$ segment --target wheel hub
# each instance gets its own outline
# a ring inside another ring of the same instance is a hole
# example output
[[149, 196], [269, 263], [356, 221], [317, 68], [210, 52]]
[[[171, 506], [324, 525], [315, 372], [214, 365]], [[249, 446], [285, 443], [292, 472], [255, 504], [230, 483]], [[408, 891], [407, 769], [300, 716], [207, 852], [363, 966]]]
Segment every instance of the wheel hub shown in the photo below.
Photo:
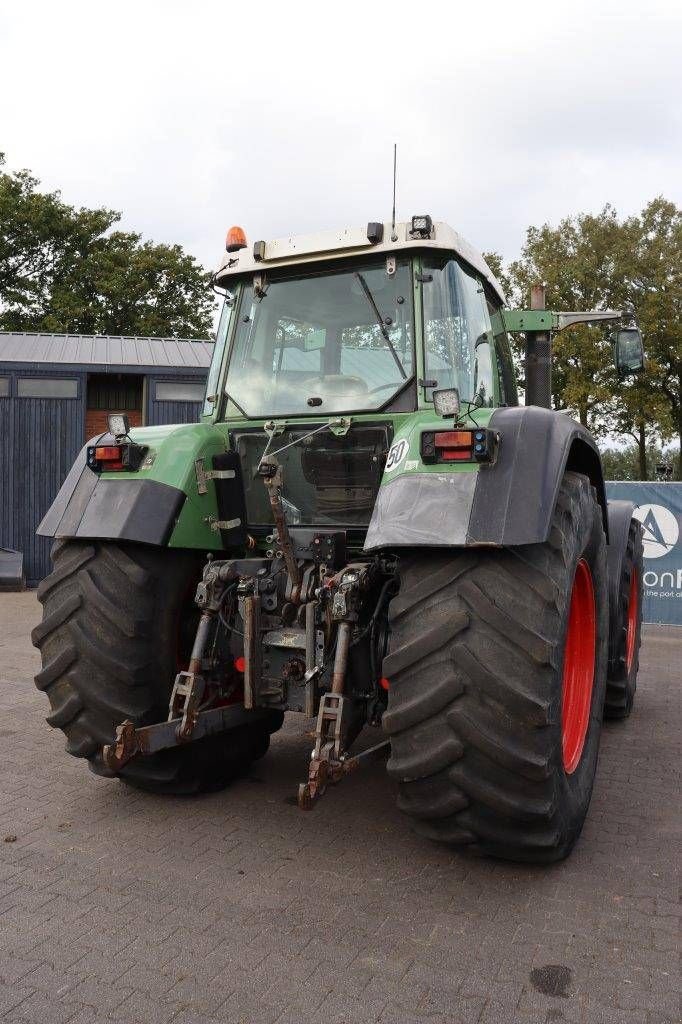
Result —
[[562, 688], [562, 752], [564, 769], [567, 774], [573, 773], [578, 766], [583, 751], [589, 723], [594, 676], [596, 641], [596, 614], [593, 582], [590, 567], [583, 558], [577, 564], [571, 595], [568, 626], [565, 643]]
[[639, 577], [637, 568], [633, 565], [631, 577], [629, 594], [627, 618], [626, 647], [626, 669], [629, 676], [634, 659], [638, 620], [639, 614]]

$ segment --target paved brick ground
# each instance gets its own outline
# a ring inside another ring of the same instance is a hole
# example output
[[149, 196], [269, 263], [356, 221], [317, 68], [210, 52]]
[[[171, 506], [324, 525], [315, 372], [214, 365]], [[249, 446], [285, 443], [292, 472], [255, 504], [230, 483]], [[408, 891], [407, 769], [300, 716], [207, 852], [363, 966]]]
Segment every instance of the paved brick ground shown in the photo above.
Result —
[[549, 869], [534, 869], [457, 857], [414, 836], [394, 807], [392, 790], [380, 759], [346, 781], [308, 816], [291, 803], [310, 745], [299, 718], [293, 718], [251, 775], [225, 793], [195, 800], [153, 798], [96, 778], [62, 751], [62, 737], [44, 724], [45, 701], [31, 683], [37, 660], [27, 636], [39, 613], [34, 594], [0, 595], [0, 1020], [4, 1024], [91, 1024], [113, 1020], [123, 1024], [304, 1024], [321, 1021], [325, 1024], [505, 1024], [509, 1022], [602, 1022], [606, 1024], [669, 1024], [679, 1018], [677, 863], [679, 859], [679, 756], [682, 629], [647, 633], [637, 710], [631, 721], [606, 727], [596, 790], [582, 839], [569, 861]]

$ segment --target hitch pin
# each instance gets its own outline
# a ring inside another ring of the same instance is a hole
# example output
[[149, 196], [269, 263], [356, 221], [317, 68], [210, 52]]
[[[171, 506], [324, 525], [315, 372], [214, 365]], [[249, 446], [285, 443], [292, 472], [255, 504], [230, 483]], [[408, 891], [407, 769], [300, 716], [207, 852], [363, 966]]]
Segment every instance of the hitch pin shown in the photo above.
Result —
[[385, 740], [354, 755], [343, 754], [340, 759], [347, 765], [356, 763], [385, 748], [390, 746], [390, 740]]

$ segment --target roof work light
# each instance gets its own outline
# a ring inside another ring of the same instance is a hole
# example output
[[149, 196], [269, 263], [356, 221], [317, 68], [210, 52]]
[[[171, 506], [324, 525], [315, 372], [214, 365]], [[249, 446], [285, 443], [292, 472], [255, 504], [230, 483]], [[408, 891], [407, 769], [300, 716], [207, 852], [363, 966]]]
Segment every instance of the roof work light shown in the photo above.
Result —
[[443, 417], [457, 417], [460, 411], [460, 396], [457, 388], [435, 390], [432, 394], [436, 415]]
[[116, 437], [125, 437], [129, 432], [129, 419], [127, 415], [123, 413], [110, 413], [107, 418], [109, 432]]
[[414, 238], [430, 238], [432, 233], [433, 223], [430, 215], [418, 215], [412, 217], [410, 235]]

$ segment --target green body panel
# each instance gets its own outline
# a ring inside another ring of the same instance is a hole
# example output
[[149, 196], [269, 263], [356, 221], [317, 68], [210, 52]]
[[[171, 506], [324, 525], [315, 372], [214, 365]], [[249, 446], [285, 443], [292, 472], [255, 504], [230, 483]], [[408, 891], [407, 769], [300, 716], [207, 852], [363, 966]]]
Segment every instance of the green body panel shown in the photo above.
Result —
[[226, 451], [226, 432], [211, 424], [203, 423], [133, 428], [129, 434], [133, 441], [149, 448], [145, 463], [135, 473], [102, 473], [103, 478], [115, 478], [122, 483], [127, 479], [147, 478], [166, 484], [182, 491], [187, 496], [169, 542], [169, 547], [198, 548], [209, 550], [221, 550], [220, 534], [210, 529], [210, 522], [219, 518], [218, 514], [215, 489], [209, 482], [205, 496], [198, 493], [195, 460], [203, 457], [206, 469], [210, 469], [212, 457]]
[[[473, 462], [447, 463], [425, 463], [421, 460], [420, 449], [420, 436], [423, 431], [436, 431], [453, 429], [452, 420], [435, 416], [432, 406], [424, 410], [399, 416], [390, 417], [394, 424], [394, 435], [392, 447], [402, 440], [407, 441], [408, 449], [394, 469], [385, 471], [382, 480], [382, 487], [399, 476], [414, 474], [435, 473], [439, 474], [477, 472], [480, 464]], [[466, 417], [462, 428], [486, 427], [495, 408], [488, 407], [472, 410], [471, 415]]]
[[[208, 481], [206, 495], [198, 492], [195, 461], [204, 458], [204, 469], [211, 469], [212, 457], [229, 449], [229, 431], [239, 429], [262, 429], [266, 421], [240, 417], [221, 423], [212, 423], [206, 418], [200, 423], [175, 426], [140, 427], [130, 430], [132, 440], [149, 448], [145, 462], [136, 473], [104, 473], [102, 477], [115, 478], [122, 483], [127, 479], [147, 478], [166, 484], [182, 491], [186, 499], [169, 541], [169, 547], [218, 551], [222, 549], [220, 533], [211, 529], [211, 522], [219, 519], [215, 488], [213, 481]], [[393, 444], [404, 439], [409, 448], [395, 469], [383, 475], [382, 486], [397, 476], [414, 473], [458, 473], [477, 472], [479, 468], [477, 463], [439, 464], [424, 464], [420, 457], [420, 435], [423, 430], [451, 429], [451, 421], [435, 417], [432, 406], [417, 412], [394, 414], [365, 414], [346, 417], [351, 423], [382, 421], [393, 425]], [[465, 422], [471, 426], [486, 426], [494, 410], [490, 408], [473, 410]], [[317, 417], [274, 421], [279, 426], [313, 427], [324, 421]], [[264, 448], [268, 437], [263, 431]]]
[[501, 314], [505, 330], [511, 333], [534, 331], [545, 332], [555, 330], [558, 326], [558, 317], [556, 313], [546, 310], [502, 309]]

